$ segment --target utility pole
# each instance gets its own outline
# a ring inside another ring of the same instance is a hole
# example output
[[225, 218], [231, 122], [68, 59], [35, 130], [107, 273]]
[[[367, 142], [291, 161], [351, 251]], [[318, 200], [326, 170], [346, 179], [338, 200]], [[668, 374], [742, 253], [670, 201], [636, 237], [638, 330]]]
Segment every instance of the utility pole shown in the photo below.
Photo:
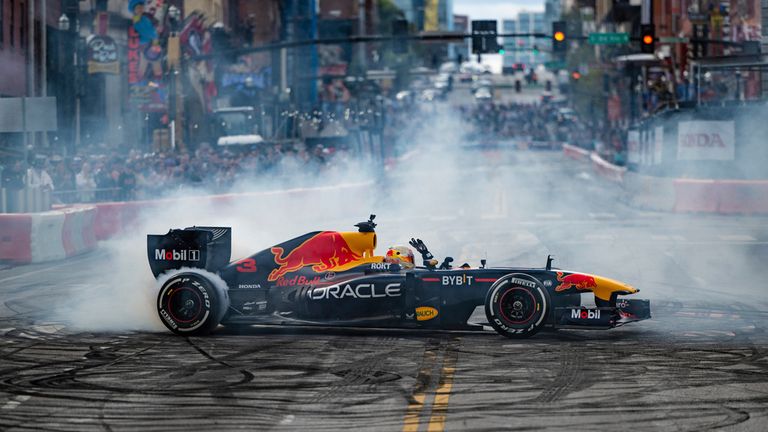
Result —
[[[364, 37], [366, 33], [366, 0], [358, 0], [358, 25], [359, 27], [358, 32], [358, 36]], [[366, 43], [359, 43], [358, 46], [358, 53], [360, 64], [361, 70], [364, 74], [367, 69], [366, 48]]]
[[[26, 39], [27, 45], [27, 97], [36, 97], [35, 69], [36, 65], [35, 52], [35, 0], [29, 0], [27, 3], [28, 7], [26, 12], [28, 13], [27, 26], [27, 35]], [[34, 131], [29, 133], [25, 133], [25, 147], [35, 145], [35, 135]]]

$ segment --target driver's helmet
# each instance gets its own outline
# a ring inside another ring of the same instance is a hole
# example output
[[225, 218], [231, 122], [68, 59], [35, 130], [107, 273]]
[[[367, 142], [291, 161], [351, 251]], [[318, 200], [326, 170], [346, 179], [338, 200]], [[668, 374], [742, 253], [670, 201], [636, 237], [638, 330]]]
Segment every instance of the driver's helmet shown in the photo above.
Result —
[[398, 264], [405, 268], [412, 268], [415, 266], [414, 255], [410, 248], [403, 246], [394, 246], [389, 248], [383, 261], [387, 263]]

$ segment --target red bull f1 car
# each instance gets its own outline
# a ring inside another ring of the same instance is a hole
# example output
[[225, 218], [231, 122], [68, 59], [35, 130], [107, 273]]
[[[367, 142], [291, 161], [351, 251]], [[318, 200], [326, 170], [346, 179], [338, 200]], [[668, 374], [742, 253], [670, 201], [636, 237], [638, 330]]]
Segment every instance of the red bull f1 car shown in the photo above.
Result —
[[[159, 317], [167, 328], [179, 335], [204, 335], [221, 324], [228, 326], [260, 324], [268, 325], [329, 326], [476, 331], [488, 330], [488, 325], [501, 335], [512, 338], [530, 337], [544, 328], [607, 329], [650, 318], [650, 301], [621, 297], [639, 292], [634, 287], [606, 277], [552, 268], [550, 256], [544, 268], [487, 268], [483, 259], [479, 267], [451, 267], [451, 257], [439, 265], [421, 240], [412, 239], [410, 243], [421, 254], [424, 266], [412, 266], [390, 262], [375, 253], [377, 239], [373, 214], [368, 221], [357, 224], [357, 232], [318, 231], [305, 234], [230, 263], [232, 229], [225, 227], [195, 227], [171, 230], [165, 235], [148, 235], [147, 249], [150, 267], [160, 286], [157, 302]], [[467, 322], [477, 307], [484, 307], [487, 324]], [[582, 306], [582, 293], [594, 294], [594, 306]]]

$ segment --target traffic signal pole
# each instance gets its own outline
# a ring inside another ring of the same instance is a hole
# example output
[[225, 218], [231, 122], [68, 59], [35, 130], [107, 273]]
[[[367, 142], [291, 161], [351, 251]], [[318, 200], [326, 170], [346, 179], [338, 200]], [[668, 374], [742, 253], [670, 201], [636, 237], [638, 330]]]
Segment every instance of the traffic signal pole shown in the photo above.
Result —
[[[316, 45], [330, 45], [378, 42], [421, 41], [434, 41], [457, 42], [472, 38], [473, 34], [468, 34], [445, 32], [447, 33], [399, 36], [383, 35], [357, 36], [337, 38], [309, 39], [296, 41], [273, 43], [252, 47], [235, 49], [222, 51], [216, 54], [211, 54], [191, 56], [190, 59], [195, 61], [210, 60], [218, 56], [227, 55], [238, 56], [248, 54]], [[521, 38], [528, 37], [553, 39], [553, 35], [544, 33], [498, 33], [495, 37]], [[745, 43], [720, 40], [689, 38], [688, 43], [705, 43], [720, 44], [730, 46], [741, 46]], [[589, 40], [588, 36], [581, 36], [567, 35], [565, 40], [575, 40], [584, 41]], [[642, 37], [630, 37], [629, 40], [633, 42], [641, 42]]]

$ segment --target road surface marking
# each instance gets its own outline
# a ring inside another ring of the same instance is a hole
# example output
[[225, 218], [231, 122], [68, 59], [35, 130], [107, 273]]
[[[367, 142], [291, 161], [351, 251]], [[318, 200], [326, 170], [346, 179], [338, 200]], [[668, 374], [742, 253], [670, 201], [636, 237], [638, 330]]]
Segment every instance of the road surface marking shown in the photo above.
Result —
[[748, 235], [739, 235], [736, 234], [732, 235], [721, 235], [719, 236], [720, 240], [727, 241], [732, 241], [749, 242], [756, 241], [756, 238], [753, 237]]
[[585, 241], [586, 240], [612, 240], [616, 237], [610, 234], [588, 234], [584, 236]]
[[563, 217], [564, 216], [560, 213], [536, 213], [534, 218], [547, 219], [559, 219]]
[[617, 218], [616, 214], [612, 213], [601, 213], [597, 212], [599, 213], [588, 213], [589, 217], [597, 219], [602, 219]]
[[445, 428], [445, 422], [450, 395], [453, 384], [456, 362], [458, 354], [456, 351], [449, 351], [444, 355], [443, 366], [441, 373], [440, 384], [436, 392], [432, 410], [432, 414], [429, 421], [428, 428], [428, 432], [442, 432]]
[[419, 416], [425, 404], [426, 398], [426, 391], [431, 379], [432, 372], [437, 356], [436, 348], [426, 349], [423, 355], [421, 368], [416, 378], [416, 388], [413, 393], [404, 418], [403, 432], [417, 432], [419, 428]]
[[[428, 432], [442, 432], [445, 428], [448, 405], [453, 385], [458, 355], [459, 338], [441, 342], [440, 346], [434, 346], [425, 350], [420, 370], [416, 378], [416, 386], [411, 395], [404, 419], [402, 432], [417, 432], [422, 425], [426, 425]], [[431, 391], [435, 369], [439, 365], [439, 376], [436, 377], [437, 389]], [[442, 364], [439, 363], [438, 356], [442, 356]], [[420, 422], [423, 416], [425, 422]]]

